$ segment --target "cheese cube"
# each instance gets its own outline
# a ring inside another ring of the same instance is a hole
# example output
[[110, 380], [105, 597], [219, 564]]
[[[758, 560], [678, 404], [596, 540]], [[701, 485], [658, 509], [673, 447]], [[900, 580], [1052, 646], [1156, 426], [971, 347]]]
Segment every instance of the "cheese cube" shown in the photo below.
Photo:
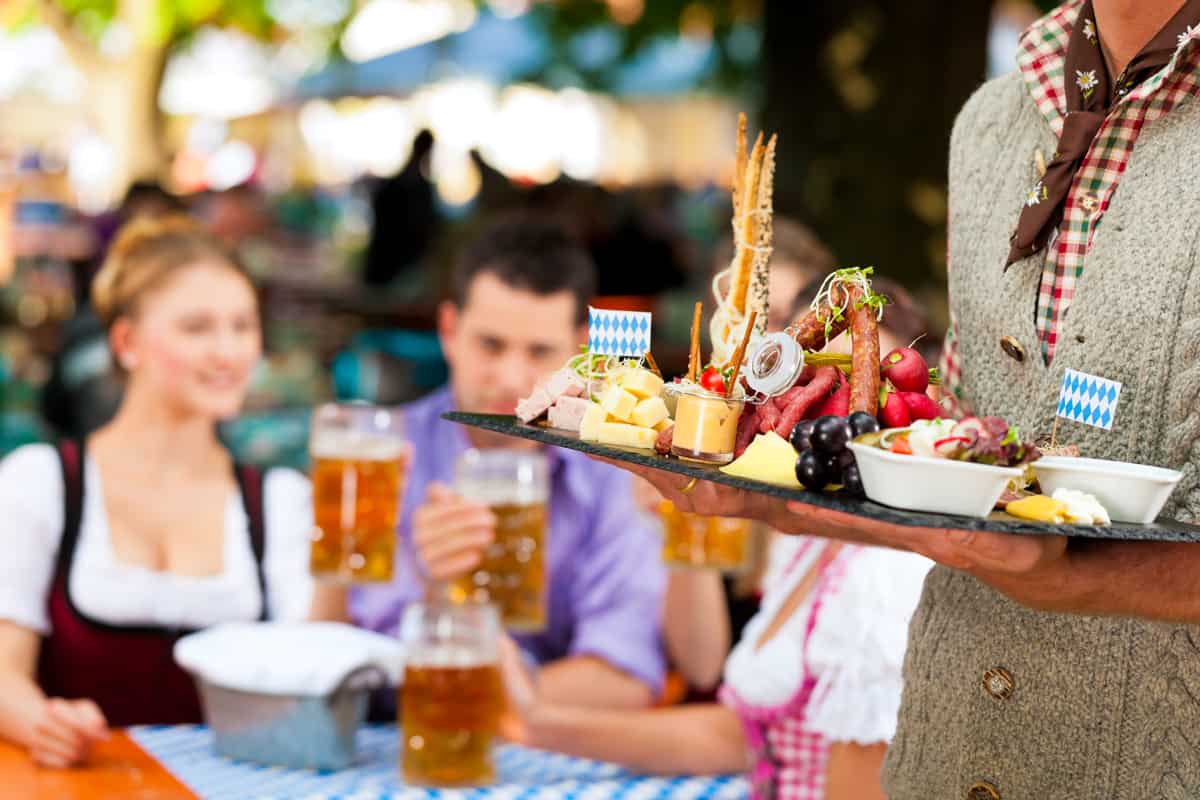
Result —
[[585, 412], [582, 419], [579, 434], [581, 441], [598, 441], [600, 426], [606, 422], [608, 415], [602, 406], [596, 403], [592, 403]]
[[665, 403], [661, 397], [655, 396], [639, 401], [632, 414], [631, 421], [640, 427], [653, 428], [669, 416]]
[[654, 426], [654, 430], [660, 433], [668, 428], [672, 427], [676, 423], [669, 417], [667, 417]]
[[609, 415], [620, 422], [629, 422], [639, 399], [618, 385], [613, 385], [608, 388], [602, 398], [600, 404]]
[[630, 369], [619, 375], [618, 382], [625, 390], [633, 394], [640, 399], [656, 397], [660, 395], [664, 386], [663, 380], [648, 370], [640, 369]]
[[598, 440], [602, 443], [621, 446], [645, 449], [653, 449], [658, 433], [652, 429], [621, 423], [606, 422], [600, 425]]

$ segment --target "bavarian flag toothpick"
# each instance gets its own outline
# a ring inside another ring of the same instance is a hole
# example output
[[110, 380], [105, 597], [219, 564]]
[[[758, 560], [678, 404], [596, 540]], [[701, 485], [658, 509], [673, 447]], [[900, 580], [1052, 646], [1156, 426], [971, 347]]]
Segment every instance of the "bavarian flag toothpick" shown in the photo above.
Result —
[[1060, 390], [1056, 416], [1106, 430], [1111, 430], [1115, 419], [1122, 388], [1122, 383], [1074, 370], [1066, 369]]
[[642, 358], [644, 354], [650, 350], [652, 312], [620, 311], [589, 307], [589, 325], [588, 344], [590, 353], [623, 357]]

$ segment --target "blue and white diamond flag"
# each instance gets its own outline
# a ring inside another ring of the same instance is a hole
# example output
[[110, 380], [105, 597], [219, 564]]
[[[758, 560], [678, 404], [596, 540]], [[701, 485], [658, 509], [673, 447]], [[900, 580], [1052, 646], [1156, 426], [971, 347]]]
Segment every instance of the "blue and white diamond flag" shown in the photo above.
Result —
[[652, 312], [617, 311], [589, 307], [589, 330], [588, 343], [590, 351], [595, 354], [640, 358], [650, 350]]
[[1107, 430], [1111, 430], [1115, 416], [1122, 388], [1122, 383], [1068, 369], [1064, 373], [1058, 401], [1057, 416]]

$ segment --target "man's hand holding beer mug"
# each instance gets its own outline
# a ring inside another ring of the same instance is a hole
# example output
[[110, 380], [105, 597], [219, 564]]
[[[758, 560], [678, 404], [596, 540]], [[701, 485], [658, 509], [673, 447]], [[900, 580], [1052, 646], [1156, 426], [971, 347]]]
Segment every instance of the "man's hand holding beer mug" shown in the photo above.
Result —
[[444, 484], [434, 482], [428, 488], [425, 503], [413, 512], [413, 540], [423, 568], [430, 579], [437, 581], [449, 581], [462, 577], [482, 563], [485, 550], [495, 539], [496, 517], [486, 505], [466, 500]]

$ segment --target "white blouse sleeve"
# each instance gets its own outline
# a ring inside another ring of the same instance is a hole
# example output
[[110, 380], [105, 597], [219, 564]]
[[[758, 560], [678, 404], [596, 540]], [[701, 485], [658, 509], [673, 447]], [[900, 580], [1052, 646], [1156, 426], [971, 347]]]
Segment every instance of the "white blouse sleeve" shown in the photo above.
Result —
[[918, 603], [925, 576], [933, 563], [919, 555], [869, 547], [853, 557], [839, 587], [824, 600], [808, 644], [806, 660], [817, 682], [807, 709], [807, 726], [831, 740], [866, 745], [890, 741], [895, 731], [902, 690], [902, 672], [909, 622]]
[[0, 462], [0, 554], [0, 617], [45, 635], [51, 629], [47, 609], [47, 598], [54, 573], [63, 524], [63, 484], [59, 459], [53, 447], [39, 444], [20, 447]]
[[294, 621], [307, 619], [310, 611], [315, 583], [309, 572], [310, 535], [313, 523], [310, 482], [305, 476], [291, 469], [276, 468], [267, 471], [263, 489], [266, 543], [264, 557], [264, 568], [267, 585], [269, 617], [273, 620]]

